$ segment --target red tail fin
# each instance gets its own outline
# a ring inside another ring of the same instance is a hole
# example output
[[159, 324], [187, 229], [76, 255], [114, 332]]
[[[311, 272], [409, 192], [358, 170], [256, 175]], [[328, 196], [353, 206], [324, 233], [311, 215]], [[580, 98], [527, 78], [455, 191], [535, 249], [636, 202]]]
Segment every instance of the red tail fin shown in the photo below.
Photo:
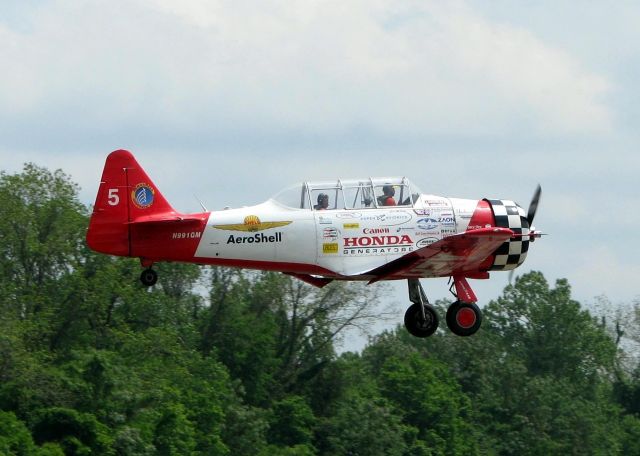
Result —
[[176, 213], [129, 151], [123, 150], [118, 150], [113, 152], [107, 157], [89, 226], [86, 239], [90, 248], [96, 251], [113, 255], [130, 256], [131, 252], [130, 222], [140, 217], [164, 214], [168, 215]]

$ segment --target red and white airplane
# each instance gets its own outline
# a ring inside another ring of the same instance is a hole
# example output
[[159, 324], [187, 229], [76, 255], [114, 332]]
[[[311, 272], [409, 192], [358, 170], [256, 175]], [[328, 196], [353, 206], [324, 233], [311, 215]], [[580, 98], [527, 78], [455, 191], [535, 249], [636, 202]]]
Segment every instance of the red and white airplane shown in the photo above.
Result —
[[91, 249], [106, 254], [139, 258], [144, 269], [140, 278], [144, 285], [151, 286], [157, 282], [157, 274], [151, 267], [157, 262], [174, 261], [275, 271], [279, 271], [320, 287], [334, 280], [376, 281], [407, 279], [412, 303], [404, 317], [405, 326], [413, 336], [426, 337], [434, 333], [438, 326], [438, 315], [428, 300], [418, 279], [433, 277], [451, 277], [453, 284], [450, 289], [457, 299], [447, 310], [446, 322], [452, 332], [461, 336], [473, 335], [480, 327], [482, 315], [467, 279], [488, 279], [490, 271], [513, 270], [524, 262], [530, 242], [542, 234], [531, 226], [540, 196], [540, 186], [536, 191], [527, 214], [514, 201], [491, 199], [469, 200], [423, 194], [405, 178], [367, 178], [303, 183], [285, 189], [264, 203], [255, 206], [189, 214], [177, 212], [166, 200], [130, 152], [118, 149], [107, 157], [87, 235], [87, 243]]

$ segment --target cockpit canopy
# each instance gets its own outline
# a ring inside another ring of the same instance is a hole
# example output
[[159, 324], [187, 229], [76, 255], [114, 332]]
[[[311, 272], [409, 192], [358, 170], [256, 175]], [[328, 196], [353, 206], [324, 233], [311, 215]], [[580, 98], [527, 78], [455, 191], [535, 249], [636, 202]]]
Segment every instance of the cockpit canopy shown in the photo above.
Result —
[[307, 182], [286, 188], [271, 199], [282, 205], [293, 208], [323, 210], [350, 209], [372, 209], [392, 204], [399, 207], [411, 207], [418, 198], [420, 191], [404, 177], [393, 177], [389, 178], [372, 178]]

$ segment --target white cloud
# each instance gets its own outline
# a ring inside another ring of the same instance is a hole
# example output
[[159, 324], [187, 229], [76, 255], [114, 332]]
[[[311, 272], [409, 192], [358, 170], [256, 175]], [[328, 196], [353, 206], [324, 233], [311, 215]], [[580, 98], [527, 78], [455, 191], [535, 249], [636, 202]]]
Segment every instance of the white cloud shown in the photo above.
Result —
[[611, 128], [612, 114], [602, 99], [610, 86], [604, 77], [590, 72], [569, 55], [546, 44], [525, 30], [487, 20], [461, 3], [369, 1], [335, 2], [251, 2], [143, 0], [124, 2], [58, 0], [33, 12], [31, 33], [0, 28], [0, 64], [14, 70], [0, 74], [0, 103], [5, 107], [2, 116], [20, 124], [16, 112], [26, 120], [60, 112], [53, 125], [106, 131], [126, 127], [193, 132], [204, 137], [231, 128], [257, 135], [304, 133], [334, 134], [361, 127], [391, 136], [458, 135], [501, 136], [523, 131], [542, 136], [605, 133]]

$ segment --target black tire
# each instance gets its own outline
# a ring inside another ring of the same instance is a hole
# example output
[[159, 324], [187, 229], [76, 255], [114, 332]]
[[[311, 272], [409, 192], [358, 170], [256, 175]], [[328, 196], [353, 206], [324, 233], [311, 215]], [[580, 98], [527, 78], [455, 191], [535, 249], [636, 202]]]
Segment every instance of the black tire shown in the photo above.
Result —
[[449, 328], [454, 334], [465, 337], [470, 336], [476, 333], [480, 327], [482, 322], [482, 313], [478, 306], [474, 303], [467, 303], [459, 301], [456, 301], [449, 306], [446, 315], [446, 321]]
[[435, 332], [438, 327], [439, 321], [436, 311], [432, 306], [428, 305], [424, 306], [426, 321], [424, 320], [421, 309], [419, 304], [412, 304], [407, 310], [404, 317], [404, 323], [407, 330], [412, 336], [423, 338], [431, 336]]
[[140, 276], [140, 280], [142, 284], [148, 287], [155, 285], [158, 279], [158, 275], [156, 271], [152, 269], [148, 268], [148, 269], [143, 270]]

